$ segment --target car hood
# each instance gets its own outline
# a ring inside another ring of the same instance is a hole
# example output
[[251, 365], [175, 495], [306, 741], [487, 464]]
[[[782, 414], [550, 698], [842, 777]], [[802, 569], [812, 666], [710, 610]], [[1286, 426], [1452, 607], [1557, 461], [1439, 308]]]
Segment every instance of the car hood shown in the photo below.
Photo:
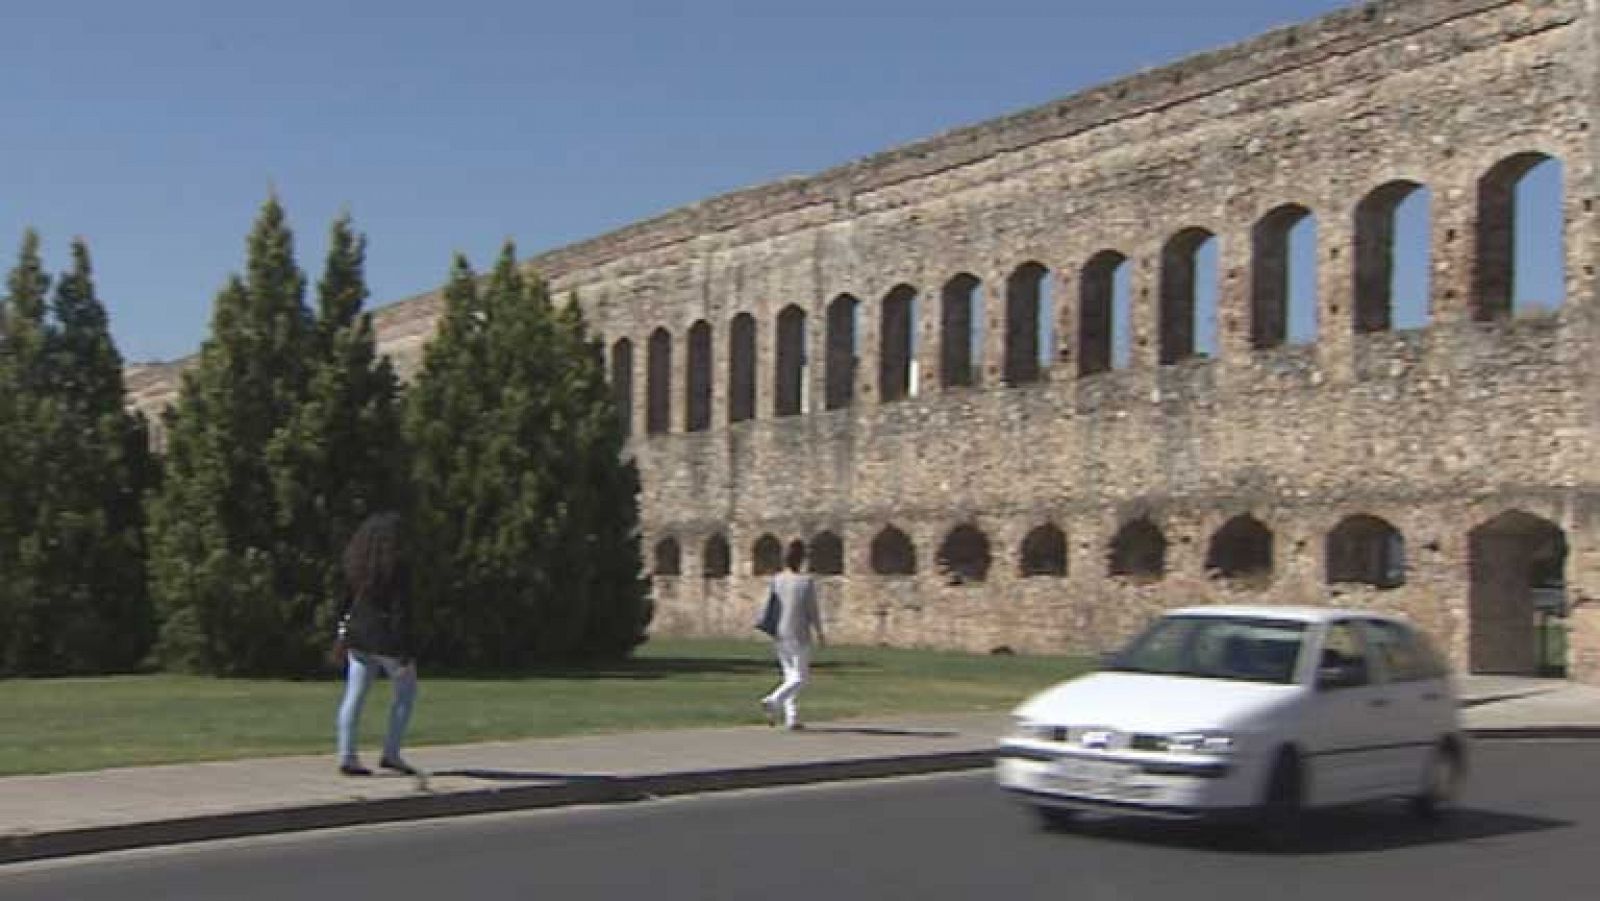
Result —
[[1164, 733], [1204, 729], [1238, 729], [1290, 703], [1301, 691], [1300, 686], [1110, 671], [1091, 674], [1053, 687], [1027, 700], [1014, 711], [1014, 715], [1055, 725], [1105, 727], [1127, 732]]

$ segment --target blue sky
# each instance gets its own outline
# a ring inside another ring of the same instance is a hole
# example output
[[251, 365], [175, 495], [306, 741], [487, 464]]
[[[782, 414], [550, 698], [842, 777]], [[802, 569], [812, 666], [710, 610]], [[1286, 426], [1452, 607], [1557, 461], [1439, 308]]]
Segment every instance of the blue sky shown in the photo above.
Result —
[[0, 96], [0, 239], [13, 249], [26, 226], [41, 230], [49, 268], [60, 270], [72, 235], [88, 239], [118, 345], [129, 360], [169, 359], [192, 353], [205, 336], [215, 291], [242, 264], [244, 235], [269, 189], [278, 192], [296, 229], [301, 264], [315, 280], [330, 220], [346, 208], [369, 238], [368, 273], [375, 307], [426, 291], [441, 283], [456, 250], [484, 268], [507, 237], [526, 255], [577, 241], [702, 198], [789, 175], [813, 173], [874, 152], [1055, 99], [1095, 84], [1340, 8], [1339, 0], [987, 0], [811, 0], [799, 5], [727, 0], [543, 4], [494, 0], [279, 0], [261, 5], [195, 0], [81, 0], [8, 9], [0, 44], [7, 74]]

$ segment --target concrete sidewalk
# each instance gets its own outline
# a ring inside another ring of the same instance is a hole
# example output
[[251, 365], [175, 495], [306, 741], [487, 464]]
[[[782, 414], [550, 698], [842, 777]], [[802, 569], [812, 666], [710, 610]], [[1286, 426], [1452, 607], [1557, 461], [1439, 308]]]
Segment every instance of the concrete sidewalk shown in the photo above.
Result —
[[[0, 863], [199, 840], [474, 813], [635, 800], [667, 795], [984, 767], [1008, 717], [1002, 712], [913, 716], [818, 725], [796, 733], [753, 726], [416, 748], [407, 757], [428, 775], [349, 778], [336, 774], [330, 755], [147, 767], [0, 779]], [[1600, 688], [1512, 677], [1467, 677], [1462, 680], [1463, 718], [1468, 728], [1480, 738], [1600, 738]]]

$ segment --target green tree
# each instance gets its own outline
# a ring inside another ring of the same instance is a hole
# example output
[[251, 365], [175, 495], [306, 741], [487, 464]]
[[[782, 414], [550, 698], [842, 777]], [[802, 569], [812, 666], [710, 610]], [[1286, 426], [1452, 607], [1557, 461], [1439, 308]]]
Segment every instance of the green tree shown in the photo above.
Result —
[[407, 397], [406, 429], [414, 459], [413, 477], [419, 537], [430, 564], [419, 576], [418, 598], [430, 656], [447, 665], [508, 669], [545, 661], [624, 655], [641, 641], [650, 616], [637, 541], [637, 472], [621, 458], [622, 435], [603, 377], [598, 345], [588, 339], [575, 303], [556, 311], [542, 279], [523, 277], [509, 242], [490, 276], [482, 286], [464, 257], [456, 256], [445, 292], [445, 309], [420, 375]]
[[4, 406], [6, 520], [0, 554], [6, 575], [5, 670], [33, 674], [81, 673], [126, 670], [139, 663], [151, 640], [152, 622], [145, 586], [140, 497], [153, 472], [142, 418], [125, 411], [121, 358], [110, 336], [105, 309], [96, 295], [87, 244], [74, 241], [72, 268], [59, 279], [48, 311], [42, 302], [49, 282], [43, 273], [36, 235], [29, 233], [9, 284], [4, 375], [9, 400]]
[[304, 301], [305, 278], [294, 262], [293, 237], [276, 197], [268, 197], [248, 237], [245, 277], [232, 276], [215, 300], [211, 329], [196, 366], [184, 374], [178, 401], [168, 415], [166, 473], [149, 511], [151, 586], [161, 621], [157, 652], [167, 666], [226, 674], [302, 673], [315, 665], [318, 641], [314, 622], [320, 598], [320, 574], [307, 566], [294, 533], [303, 522], [296, 504], [279, 502], [296, 491], [274, 467], [306, 391], [315, 323]]

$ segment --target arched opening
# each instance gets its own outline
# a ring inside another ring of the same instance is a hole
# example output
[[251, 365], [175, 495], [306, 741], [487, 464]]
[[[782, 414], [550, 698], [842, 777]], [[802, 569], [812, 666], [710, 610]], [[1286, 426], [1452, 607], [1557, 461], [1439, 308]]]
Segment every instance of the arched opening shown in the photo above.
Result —
[[1355, 211], [1354, 299], [1353, 326], [1357, 334], [1422, 327], [1429, 321], [1430, 263], [1429, 223], [1431, 196], [1427, 188], [1415, 182], [1401, 180], [1385, 184], [1365, 196]]
[[681, 550], [679, 544], [675, 538], [669, 536], [661, 539], [656, 543], [653, 554], [654, 560], [653, 574], [658, 577], [668, 576], [673, 577], [679, 576], [681, 572]]
[[936, 559], [937, 565], [951, 584], [985, 581], [991, 564], [991, 557], [988, 539], [982, 531], [970, 524], [961, 524], [950, 531], [940, 546]]
[[774, 414], [779, 417], [799, 415], [804, 412], [807, 364], [806, 357], [806, 313], [797, 306], [785, 306], [778, 316], [774, 405]]
[[658, 328], [650, 336], [648, 347], [647, 423], [647, 434], [666, 433], [670, 428], [670, 411], [671, 355], [671, 337], [665, 328]]
[[1164, 577], [1167, 542], [1161, 530], [1147, 518], [1140, 518], [1124, 525], [1113, 538], [1110, 549], [1108, 571], [1111, 576], [1121, 576], [1154, 581]]
[[1345, 518], [1327, 535], [1325, 546], [1325, 564], [1326, 582], [1331, 585], [1341, 583], [1365, 584], [1380, 589], [1391, 589], [1403, 585], [1406, 579], [1405, 542], [1402, 534], [1384, 519], [1368, 515], [1354, 515]]
[[879, 395], [882, 402], [896, 402], [916, 394], [915, 364], [916, 347], [915, 328], [919, 307], [916, 289], [901, 283], [884, 297], [881, 308], [879, 360]]
[[777, 538], [769, 533], [760, 536], [753, 545], [752, 553], [753, 574], [759, 576], [771, 575], [778, 572], [782, 567], [782, 548]]
[[633, 422], [633, 350], [631, 342], [625, 337], [613, 343], [611, 354], [611, 387], [624, 439], [630, 438]]
[[813, 537], [810, 544], [810, 572], [819, 575], [842, 575], [844, 571], [844, 551], [842, 539], [832, 531], [823, 531]]
[[1550, 646], [1541, 642], [1541, 626], [1547, 625], [1540, 608], [1564, 607], [1567, 543], [1563, 530], [1547, 520], [1521, 511], [1508, 511], [1469, 532], [1469, 670], [1474, 673], [1535, 675], [1564, 669], [1564, 660], [1550, 658]]
[[1016, 268], [1007, 280], [1006, 305], [1006, 327], [1003, 379], [1008, 385], [1037, 381], [1053, 354], [1053, 309], [1049, 270], [1039, 263], [1030, 261]]
[[1067, 572], [1067, 558], [1066, 537], [1063, 531], [1050, 522], [1033, 528], [1025, 537], [1021, 548], [1020, 575], [1025, 578], [1043, 576], [1065, 576]]
[[720, 579], [729, 576], [731, 569], [731, 555], [729, 542], [723, 534], [717, 533], [707, 538], [702, 553], [702, 574], [705, 579]]
[[941, 298], [941, 385], [947, 388], [980, 385], [984, 326], [982, 282], [973, 275], [961, 272], [945, 284]]
[[1203, 228], [1189, 228], [1172, 237], [1162, 250], [1159, 313], [1159, 363], [1169, 365], [1200, 355], [1214, 353], [1216, 321], [1216, 237]]
[[1262, 522], [1247, 514], [1232, 517], [1211, 537], [1204, 568], [1215, 577], [1229, 579], [1270, 580], [1273, 567], [1273, 537], [1271, 532]]
[[858, 301], [852, 295], [844, 294], [836, 298], [828, 307], [827, 316], [825, 391], [825, 407], [829, 410], [840, 409], [851, 405], [854, 396], [857, 365], [856, 337], [857, 333]]
[[711, 424], [712, 376], [712, 336], [710, 324], [702, 320], [696, 322], [689, 330], [688, 358], [686, 393], [686, 431], [695, 432], [708, 430]]
[[1317, 293], [1316, 222], [1310, 211], [1301, 205], [1288, 204], [1277, 208], [1262, 218], [1252, 230], [1252, 312], [1251, 331], [1253, 347], [1267, 349], [1290, 344], [1303, 344], [1315, 341], [1317, 333]]
[[1080, 278], [1080, 301], [1078, 331], [1078, 372], [1081, 377], [1128, 365], [1131, 353], [1131, 299], [1127, 258], [1115, 250], [1105, 250], [1097, 254], [1084, 266]]
[[1565, 247], [1562, 203], [1564, 174], [1560, 161], [1541, 153], [1522, 153], [1503, 160], [1481, 178], [1478, 187], [1478, 218], [1475, 269], [1475, 319], [1490, 321], [1518, 313], [1559, 308], [1565, 301]]
[[755, 414], [756, 392], [756, 327], [754, 317], [748, 313], [739, 313], [732, 321], [729, 333], [729, 360], [728, 417], [730, 424], [753, 419]]
[[871, 565], [874, 573], [881, 575], [913, 575], [916, 571], [916, 559], [915, 548], [908, 535], [896, 527], [891, 525], [886, 527], [873, 539], [870, 550]]

